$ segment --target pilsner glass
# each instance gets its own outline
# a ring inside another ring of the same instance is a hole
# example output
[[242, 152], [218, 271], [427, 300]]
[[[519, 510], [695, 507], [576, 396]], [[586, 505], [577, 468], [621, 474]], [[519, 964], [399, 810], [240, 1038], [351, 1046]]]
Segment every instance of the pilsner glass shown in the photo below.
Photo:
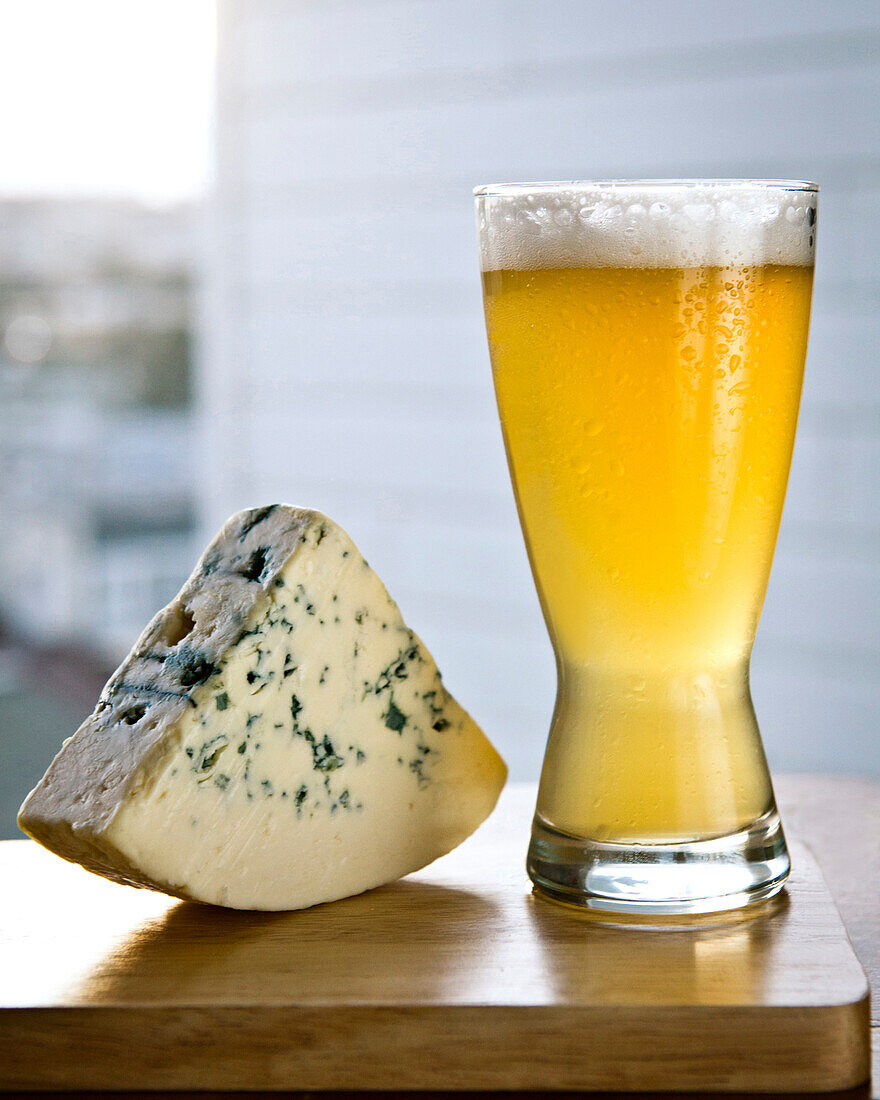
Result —
[[788, 876], [789, 860], [749, 690], [749, 660], [774, 552], [792, 453], [807, 341], [814, 255], [817, 190], [814, 184], [776, 181], [613, 181], [489, 186], [476, 189], [486, 322], [498, 407], [522, 529], [558, 668], [557, 699], [544, 761], [528, 859], [528, 871], [538, 891], [555, 899], [609, 912], [660, 914], [702, 913], [735, 908], [775, 895]]

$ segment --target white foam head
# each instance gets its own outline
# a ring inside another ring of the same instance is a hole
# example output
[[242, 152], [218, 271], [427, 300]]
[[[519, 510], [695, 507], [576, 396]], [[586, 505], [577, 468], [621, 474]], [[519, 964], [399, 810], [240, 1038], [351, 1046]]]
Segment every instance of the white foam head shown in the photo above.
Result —
[[476, 197], [482, 271], [568, 267], [683, 267], [773, 264], [812, 265], [814, 260], [817, 187], [813, 184], [779, 181], [623, 181], [501, 185], [477, 188]]

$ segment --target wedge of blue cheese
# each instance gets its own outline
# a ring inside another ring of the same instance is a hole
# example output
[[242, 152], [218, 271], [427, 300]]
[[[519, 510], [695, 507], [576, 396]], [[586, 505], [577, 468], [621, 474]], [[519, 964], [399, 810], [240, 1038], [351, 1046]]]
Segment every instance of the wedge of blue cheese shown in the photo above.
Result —
[[433, 659], [345, 531], [319, 512], [274, 505], [235, 514], [222, 529], [175, 600], [156, 616], [106, 686], [93, 713], [65, 745], [20, 810], [19, 826], [51, 851], [115, 881], [232, 908], [276, 910], [300, 908], [358, 893], [421, 868], [463, 841], [491, 812], [506, 778], [506, 766], [474, 722], [445, 689]]

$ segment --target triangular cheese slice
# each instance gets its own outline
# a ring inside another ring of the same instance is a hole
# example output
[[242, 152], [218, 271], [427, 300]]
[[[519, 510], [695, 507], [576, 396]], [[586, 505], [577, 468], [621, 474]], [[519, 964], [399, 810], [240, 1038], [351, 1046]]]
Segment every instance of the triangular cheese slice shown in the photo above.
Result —
[[239, 513], [226, 523], [175, 600], [155, 617], [107, 685], [94, 712], [64, 746], [20, 811], [19, 826], [51, 851], [110, 879], [204, 902], [244, 909], [295, 909], [355, 894], [416, 870], [458, 845], [490, 814], [506, 778], [506, 766], [475, 723], [446, 691], [430, 653], [404, 622], [396, 605], [344, 530], [321, 513], [275, 505]]

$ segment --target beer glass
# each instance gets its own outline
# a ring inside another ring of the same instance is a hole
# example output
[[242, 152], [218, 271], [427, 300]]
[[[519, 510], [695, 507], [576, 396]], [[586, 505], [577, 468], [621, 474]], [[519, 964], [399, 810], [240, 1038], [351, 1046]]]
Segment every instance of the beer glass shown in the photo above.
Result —
[[528, 855], [528, 870], [538, 892], [557, 900], [611, 913], [684, 914], [735, 909], [773, 896], [788, 877], [789, 860], [749, 690], [749, 662], [781, 516], [795, 432], [808, 332], [816, 226], [817, 186], [797, 181], [593, 181], [490, 186], [476, 189], [485, 314], [497, 401], [513, 486], [532, 570], [557, 662], [558, 688]]

